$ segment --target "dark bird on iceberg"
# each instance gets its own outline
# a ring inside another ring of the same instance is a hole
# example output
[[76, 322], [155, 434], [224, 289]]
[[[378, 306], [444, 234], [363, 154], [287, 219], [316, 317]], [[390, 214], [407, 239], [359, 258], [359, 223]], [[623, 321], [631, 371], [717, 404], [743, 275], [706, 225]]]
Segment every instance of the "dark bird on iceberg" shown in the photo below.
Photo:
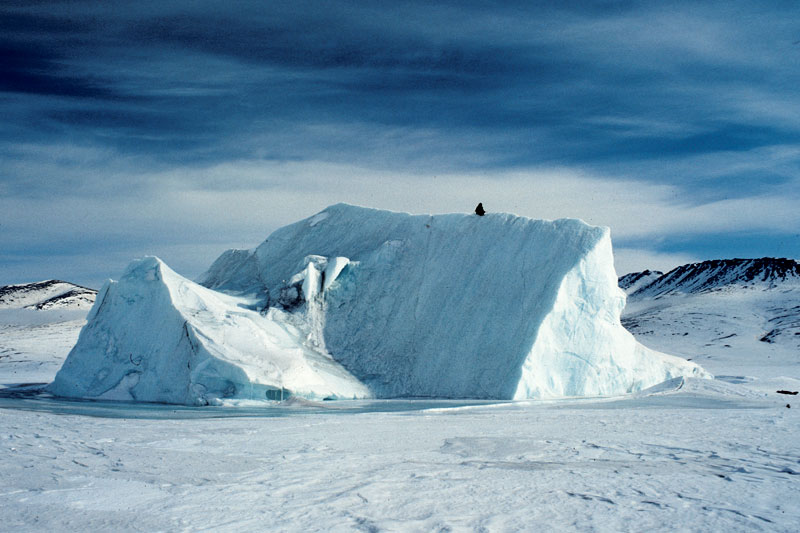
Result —
[[484, 207], [483, 209], [482, 203], [479, 203], [475, 209], [475, 213], [479, 216], [484, 216], [485, 212]]

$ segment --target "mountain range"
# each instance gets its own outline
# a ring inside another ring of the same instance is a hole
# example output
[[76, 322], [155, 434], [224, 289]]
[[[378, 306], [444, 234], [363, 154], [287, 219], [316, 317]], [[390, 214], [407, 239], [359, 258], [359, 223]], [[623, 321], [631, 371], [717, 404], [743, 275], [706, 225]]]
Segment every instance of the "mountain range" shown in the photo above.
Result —
[[645, 345], [692, 359], [713, 373], [737, 374], [733, 379], [747, 379], [767, 373], [792, 376], [800, 360], [800, 263], [792, 259], [780, 258], [714, 260], [682, 265], [666, 273], [647, 271], [628, 274], [619, 278], [619, 285], [629, 296], [622, 318], [623, 325]]
[[93, 304], [97, 291], [86, 287], [59, 280], [46, 280], [27, 284], [23, 284], [0, 286], [0, 309], [16, 309], [21, 308], [41, 310], [62, 309], [89, 309]]
[[628, 274], [619, 278], [619, 284], [629, 295], [637, 298], [650, 297], [658, 297], [671, 294], [693, 294], [731, 288], [750, 288], [766, 290], [784, 288], [789, 284], [800, 284], [800, 263], [791, 259], [766, 257], [757, 259], [732, 259], [712, 260], [680, 266], [666, 273], [648, 270]]

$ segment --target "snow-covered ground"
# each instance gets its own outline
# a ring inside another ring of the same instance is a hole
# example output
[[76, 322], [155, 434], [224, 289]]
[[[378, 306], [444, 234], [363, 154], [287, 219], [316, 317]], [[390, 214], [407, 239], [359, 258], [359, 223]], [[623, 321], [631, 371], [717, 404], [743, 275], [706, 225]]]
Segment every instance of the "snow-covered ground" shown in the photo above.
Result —
[[18, 309], [22, 308], [42, 310], [75, 309], [90, 309], [94, 301], [96, 294], [95, 290], [58, 280], [46, 280], [41, 282], [19, 285], [0, 286], [0, 309]]
[[719, 379], [769, 392], [778, 389], [798, 390], [800, 375], [800, 265], [791, 260], [766, 258], [758, 260], [711, 261], [679, 267], [630, 295], [621, 321], [639, 340], [649, 347], [692, 359]]
[[[735, 292], [676, 296], [631, 302], [623, 318], [646, 346], [694, 358], [721, 380], [678, 379], [632, 396], [553, 401], [495, 402], [377, 401], [308, 403], [295, 400], [272, 408], [250, 402], [233, 407], [190, 407], [143, 404], [58, 401], [8, 388], [0, 391], [0, 531], [127, 530], [436, 531], [797, 531], [800, 520], [800, 403], [797, 396], [775, 394], [778, 388], [798, 390], [800, 375], [792, 320], [770, 310], [796, 306], [789, 293]], [[0, 317], [0, 385], [51, 381], [77, 335], [81, 316], [32, 315], [11, 310]], [[773, 317], [783, 321], [772, 343], [761, 341]]]
[[623, 323], [642, 342], [649, 347], [691, 359], [720, 379], [735, 379], [751, 381], [773, 379], [783, 376], [800, 380], [800, 289], [781, 291], [764, 291], [741, 289], [697, 294], [680, 294], [656, 299], [630, 300], [623, 316]]
[[85, 324], [87, 314], [94, 302], [96, 291], [59, 280], [48, 280], [22, 285], [0, 286], [0, 388], [14, 384], [50, 382], [64, 361], [65, 356], [76, 343], [81, 327]]
[[85, 323], [85, 319], [88, 309], [67, 309], [51, 310], [15, 309], [0, 309], [0, 388], [11, 384], [32, 383], [42, 383], [51, 381], [63, 363], [67, 354], [77, 341], [80, 329]]
[[30, 405], [16, 407], [11, 399], [0, 404], [0, 464], [2, 523], [3, 530], [57, 530], [494, 531], [759, 531], [795, 531], [800, 520], [798, 409], [786, 409], [782, 398], [763, 399], [704, 380], [690, 380], [680, 391], [614, 401], [527, 402], [380, 413], [382, 403], [373, 405], [374, 412], [321, 411], [286, 407], [282, 416], [200, 418], [185, 410], [176, 411], [174, 419], [118, 418], [149, 415], [133, 407], [108, 406], [115, 418], [57, 413]]

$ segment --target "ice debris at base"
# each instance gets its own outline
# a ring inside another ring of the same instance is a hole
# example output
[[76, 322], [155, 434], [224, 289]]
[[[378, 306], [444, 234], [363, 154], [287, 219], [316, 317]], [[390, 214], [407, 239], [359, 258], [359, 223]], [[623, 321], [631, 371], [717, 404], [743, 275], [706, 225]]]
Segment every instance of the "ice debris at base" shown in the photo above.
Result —
[[617, 286], [609, 230], [569, 219], [553, 221], [535, 220], [508, 214], [466, 215], [412, 215], [337, 204], [312, 217], [277, 230], [254, 251], [226, 251], [200, 280], [202, 287], [178, 276], [154, 257], [134, 263], [120, 281], [105, 286], [76, 345], [50, 389], [62, 396], [147, 400], [172, 403], [204, 403], [226, 398], [273, 398], [276, 390], [307, 398], [415, 397], [515, 399], [617, 394], [637, 391], [679, 376], [707, 377], [698, 365], [642, 347], [619, 323], [626, 296]]

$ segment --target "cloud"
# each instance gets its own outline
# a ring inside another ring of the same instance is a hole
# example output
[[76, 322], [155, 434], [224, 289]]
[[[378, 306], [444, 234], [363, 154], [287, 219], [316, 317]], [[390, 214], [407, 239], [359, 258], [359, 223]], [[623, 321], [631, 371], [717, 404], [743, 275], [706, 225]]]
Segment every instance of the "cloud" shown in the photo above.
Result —
[[796, 24], [786, 13], [792, 4], [756, 5], [745, 2], [672, 2], [529, 3], [419, 2], [241, 2], [233, 10], [213, 2], [141, 2], [125, 5], [77, 2], [7, 2], [0, 9], [1, 50], [6, 68], [0, 75], [0, 225], [0, 244], [17, 264], [41, 262], [45, 252], [105, 254], [104, 266], [121, 257], [162, 249], [192, 270], [209, 254], [177, 251], [257, 244], [271, 230], [339, 201], [417, 212], [470, 211], [479, 200], [489, 209], [549, 218], [576, 216], [611, 228], [619, 248], [654, 258], [696, 256], [699, 237], [689, 250], [663, 249], [693, 235], [720, 235], [733, 256], [740, 234], [791, 235], [799, 220], [794, 208], [800, 196], [800, 116], [795, 93], [800, 84]]
[[[657, 3], [599, 9], [516, 4], [487, 9], [478, 5], [400, 3], [394, 8], [346, 2], [333, 7], [299, 3], [245, 3], [235, 12], [218, 10], [211, 3], [145, 3], [125, 8], [80, 4], [12, 9], [10, 16], [25, 20], [8, 38], [39, 62], [21, 61], [22, 74], [44, 76], [43, 80], [19, 80], [6, 89], [58, 97], [81, 96], [82, 103], [40, 99], [27, 101], [28, 114], [43, 122], [46, 130], [69, 130], [128, 152], [140, 152], [177, 161], [251, 156], [257, 148], [247, 140], [279, 131], [295, 132], [312, 123], [379, 128], [413, 128], [457, 136], [466, 130], [488, 142], [476, 149], [504, 166], [634, 159], [642, 154], [689, 153], [733, 145], [746, 150], [797, 131], [789, 120], [779, 120], [780, 109], [792, 106], [791, 76], [778, 61], [782, 52], [773, 46], [788, 24], [759, 12], [750, 14], [748, 26], [738, 22], [742, 6], [662, 8]], [[304, 158], [335, 157], [343, 152], [358, 157], [360, 147], [312, 137], [290, 151]], [[761, 118], [756, 133], [752, 128], [758, 98], [766, 95], [781, 105]], [[451, 158], [451, 170], [466, 170], [459, 156]], [[52, 52], [53, 39], [62, 44], [57, 55]], [[77, 23], [74, 14], [79, 10], [87, 15]]]
[[635, 272], [640, 272], [646, 270], [657, 270], [665, 273], [678, 266], [701, 261], [702, 259], [696, 256], [686, 253], [671, 253], [657, 252], [645, 249], [634, 248], [614, 247], [614, 256], [615, 268], [619, 276]]
[[[285, 206], [286, 217], [276, 219], [288, 224], [293, 213], [310, 215], [332, 203], [341, 201], [410, 212], [447, 212], [470, 211], [479, 200], [490, 210], [511, 212], [536, 218], [580, 217], [592, 224], [610, 226], [616, 238], [631, 240], [678, 233], [682, 235], [768, 229], [790, 231], [800, 225], [800, 214], [795, 207], [800, 199], [800, 189], [699, 203], [676, 186], [615, 178], [564, 167], [544, 167], [525, 170], [435, 174], [380, 170], [350, 165], [315, 162], [235, 161], [202, 169], [156, 174], [151, 178], [181, 193], [187, 202], [200, 201], [198, 209], [211, 209], [220, 198], [250, 196], [250, 205], [259, 197], [270, 198], [270, 206]], [[192, 184], [221, 183], [220, 187], [191, 189]], [[281, 208], [269, 207], [273, 217]]]
[[[144, 254], [163, 253], [168, 263], [178, 260], [186, 275], [195, 276], [207, 268], [210, 259], [228, 247], [253, 247], [276, 228], [310, 215], [334, 203], [343, 202], [415, 213], [470, 212], [480, 200], [489, 212], [511, 212], [535, 218], [579, 217], [592, 224], [610, 226], [617, 248], [628, 250], [625, 264], [634, 265], [630, 256], [658, 258], [658, 265], [641, 265], [653, 268], [664, 264], [667, 258], [687, 257], [692, 254], [659, 251], [659, 241], [670, 235], [727, 234], [734, 239], [737, 232], [759, 229], [790, 232], [800, 225], [797, 195], [769, 196], [718, 201], [702, 204], [682, 201], [674, 186], [616, 179], [563, 167], [530, 169], [525, 171], [436, 174], [403, 172], [310, 161], [292, 162], [241, 160], [201, 168], [157, 170], [135, 174], [117, 174], [102, 194], [60, 194], [56, 200], [49, 196], [0, 198], [1, 221], [4, 231], [0, 244], [8, 254], [20, 256], [43, 253], [73, 255], [81, 250], [88, 254], [133, 258]], [[122, 263], [109, 271], [95, 273], [97, 278], [107, 277], [124, 267]], [[77, 152], [73, 157], [95, 158], [97, 154]], [[194, 250], [191, 258], [183, 249]]]

